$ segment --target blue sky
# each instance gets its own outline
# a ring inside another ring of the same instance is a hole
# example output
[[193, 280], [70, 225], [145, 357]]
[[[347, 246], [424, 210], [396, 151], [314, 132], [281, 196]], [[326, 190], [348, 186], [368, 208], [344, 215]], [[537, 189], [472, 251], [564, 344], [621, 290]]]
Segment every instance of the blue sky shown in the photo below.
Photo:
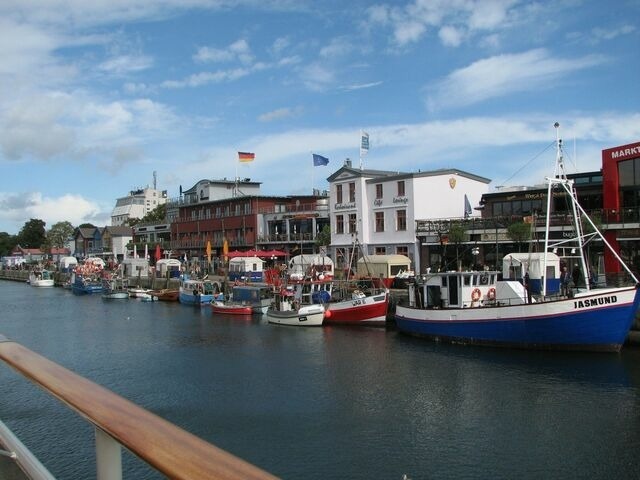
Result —
[[[569, 171], [599, 170], [602, 149], [640, 140], [640, 1], [563, 0], [531, 2], [511, 0], [314, 1], [272, 0], [2, 0], [0, 7], [0, 158], [3, 182], [0, 188], [0, 230], [15, 234], [31, 217], [44, 220], [48, 228], [59, 221], [108, 225], [115, 200], [135, 188], [152, 185], [155, 170], [159, 187], [174, 197], [201, 179], [247, 177], [260, 182], [263, 195], [309, 194], [312, 188], [327, 188], [326, 179], [349, 158], [358, 166], [360, 130], [370, 133], [370, 150], [363, 160], [365, 168], [413, 172], [452, 167], [492, 179], [491, 186], [539, 184], [552, 171], [554, 122], [560, 122]], [[312, 151], [330, 158], [328, 166], [312, 167]], [[255, 152], [255, 162], [239, 164], [237, 151]]]

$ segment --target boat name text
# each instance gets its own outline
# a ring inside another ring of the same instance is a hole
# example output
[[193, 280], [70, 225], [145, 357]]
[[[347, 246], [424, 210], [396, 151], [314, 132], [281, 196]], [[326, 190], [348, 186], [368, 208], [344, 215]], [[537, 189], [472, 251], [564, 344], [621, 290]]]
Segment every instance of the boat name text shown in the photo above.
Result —
[[617, 296], [613, 295], [612, 296], [596, 298], [581, 300], [574, 301], [574, 309], [591, 307], [608, 304], [617, 303]]

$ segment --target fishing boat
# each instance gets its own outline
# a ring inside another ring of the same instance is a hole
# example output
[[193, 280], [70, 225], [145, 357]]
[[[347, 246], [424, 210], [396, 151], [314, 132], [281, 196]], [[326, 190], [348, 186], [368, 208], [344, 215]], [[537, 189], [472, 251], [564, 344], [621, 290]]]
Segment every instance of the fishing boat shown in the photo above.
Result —
[[73, 272], [71, 279], [71, 289], [73, 293], [79, 295], [99, 293], [103, 292], [103, 287], [102, 282], [99, 276], [95, 274], [88, 274]]
[[334, 282], [332, 296], [325, 305], [325, 323], [330, 324], [381, 326], [386, 325], [386, 321], [389, 302], [389, 290], [385, 287], [380, 287], [376, 285], [375, 279], [363, 279], [358, 281], [340, 282]]
[[54, 287], [54, 282], [53, 273], [47, 270], [38, 268], [31, 271], [29, 275], [29, 282], [31, 286], [38, 287]]
[[165, 289], [159, 289], [149, 290], [149, 294], [155, 297], [160, 301], [178, 301], [179, 297], [179, 288], [167, 288]]
[[[572, 246], [586, 280], [588, 271], [583, 246], [597, 236], [609, 250], [635, 285], [627, 287], [607, 287], [591, 288], [587, 280], [580, 289], [563, 292], [547, 292], [547, 281], [542, 281], [540, 294], [532, 293], [525, 283], [514, 280], [498, 280], [498, 271], [447, 272], [419, 275], [408, 286], [408, 305], [397, 304], [395, 315], [396, 326], [400, 332], [455, 343], [539, 349], [551, 349], [593, 351], [619, 351], [624, 344], [640, 302], [640, 292], [637, 279], [608, 242], [578, 202], [572, 180], [568, 180], [564, 171], [562, 145], [556, 122], [556, 165], [553, 177], [548, 177], [547, 204], [544, 253], [561, 247]], [[571, 204], [573, 237], [553, 242], [549, 239], [552, 193], [561, 189]], [[551, 278], [559, 278], [554, 266], [545, 260], [541, 271]], [[581, 220], [590, 226], [590, 233], [586, 233]]]
[[209, 304], [214, 300], [224, 300], [223, 296], [218, 292], [216, 286], [212, 281], [205, 279], [195, 279], [185, 276], [181, 281], [179, 288], [179, 302], [188, 305], [200, 305]]
[[251, 307], [252, 313], [259, 314], [265, 314], [268, 308], [274, 302], [274, 290], [273, 286], [266, 284], [240, 284], [232, 286], [232, 289], [230, 299], [234, 304], [240, 304]]
[[238, 315], [252, 315], [253, 313], [252, 307], [249, 305], [244, 305], [240, 303], [228, 302], [216, 301], [211, 302], [211, 308], [213, 313], [221, 314]]
[[104, 278], [102, 281], [103, 290], [102, 291], [102, 299], [129, 299], [128, 285], [127, 280], [119, 277], [113, 277], [111, 278]]
[[266, 316], [269, 323], [275, 324], [295, 326], [322, 326], [324, 320], [325, 308], [323, 304], [305, 303], [302, 302], [302, 283], [291, 286], [287, 286], [280, 289], [274, 296], [274, 303], [267, 309]]

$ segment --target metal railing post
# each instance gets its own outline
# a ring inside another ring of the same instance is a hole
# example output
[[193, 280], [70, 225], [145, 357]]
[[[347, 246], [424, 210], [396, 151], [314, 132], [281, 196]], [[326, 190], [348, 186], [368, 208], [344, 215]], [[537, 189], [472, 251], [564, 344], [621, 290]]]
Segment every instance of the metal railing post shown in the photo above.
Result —
[[97, 480], [122, 480], [122, 464], [121, 445], [100, 429], [95, 427], [96, 443], [96, 460]]

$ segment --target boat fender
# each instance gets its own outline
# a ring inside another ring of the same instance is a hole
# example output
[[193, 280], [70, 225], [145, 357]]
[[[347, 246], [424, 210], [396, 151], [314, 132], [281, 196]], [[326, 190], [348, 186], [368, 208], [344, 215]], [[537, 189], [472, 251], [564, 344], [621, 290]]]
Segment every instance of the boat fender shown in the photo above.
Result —
[[495, 300], [496, 296], [496, 291], [494, 287], [491, 287], [488, 291], [487, 296], [488, 300], [492, 301]]
[[477, 301], [481, 298], [481, 292], [479, 288], [475, 288], [472, 292], [471, 297], [472, 301], [476, 302]]

